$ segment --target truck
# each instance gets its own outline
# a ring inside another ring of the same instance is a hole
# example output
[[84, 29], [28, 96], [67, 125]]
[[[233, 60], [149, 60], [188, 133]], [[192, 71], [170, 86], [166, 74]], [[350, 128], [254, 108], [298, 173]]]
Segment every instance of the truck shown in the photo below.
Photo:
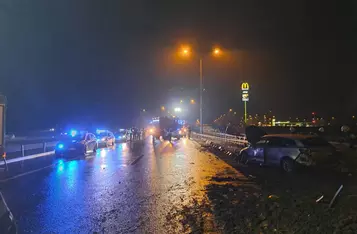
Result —
[[153, 120], [153, 125], [150, 131], [153, 137], [153, 140], [158, 139], [161, 137], [165, 140], [167, 140], [171, 141], [171, 137], [178, 139], [179, 139], [184, 136], [183, 125], [184, 121], [181, 120], [176, 118], [173, 118], [165, 116], [166, 117], [160, 117], [154, 121]]

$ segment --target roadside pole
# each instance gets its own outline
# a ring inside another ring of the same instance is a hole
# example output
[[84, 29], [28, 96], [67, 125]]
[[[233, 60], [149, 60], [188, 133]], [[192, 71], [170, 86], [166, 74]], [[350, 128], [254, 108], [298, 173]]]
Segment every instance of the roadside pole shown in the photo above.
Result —
[[7, 171], [8, 169], [8, 168], [6, 160], [6, 151], [5, 146], [6, 142], [5, 141], [6, 123], [6, 96], [0, 94], [0, 155], [4, 161], [4, 164]]

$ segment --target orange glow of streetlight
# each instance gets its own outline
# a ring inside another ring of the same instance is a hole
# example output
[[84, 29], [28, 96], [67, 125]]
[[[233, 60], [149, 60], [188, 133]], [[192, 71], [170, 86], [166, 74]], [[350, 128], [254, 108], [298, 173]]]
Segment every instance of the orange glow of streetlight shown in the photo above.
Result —
[[220, 48], [214, 48], [213, 51], [214, 56], [219, 56], [222, 52]]
[[180, 49], [180, 53], [181, 55], [186, 57], [190, 55], [191, 50], [189, 46], [182, 46]]
[[190, 100], [191, 104], [195, 104], [195, 101], [196, 100], [192, 99]]

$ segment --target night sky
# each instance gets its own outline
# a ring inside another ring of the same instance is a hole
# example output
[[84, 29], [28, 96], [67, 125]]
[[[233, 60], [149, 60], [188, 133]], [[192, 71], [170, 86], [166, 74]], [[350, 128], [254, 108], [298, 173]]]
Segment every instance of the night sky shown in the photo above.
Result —
[[[172, 87], [196, 88], [199, 82], [197, 57], [180, 61], [173, 56], [178, 45], [188, 43], [192, 45], [194, 50], [204, 55], [204, 70], [206, 94], [206, 120], [213, 119], [230, 108], [242, 110], [239, 89], [240, 82], [245, 80], [251, 83], [251, 101], [248, 107], [251, 113], [263, 113], [271, 109], [281, 119], [291, 116], [308, 116], [313, 111], [323, 116], [349, 116], [357, 113], [356, 74], [357, 34], [356, 1], [291, 1], [245, 1], [241, 0], [229, 1], [184, 1], [127, 0], [123, 1], [73, 0], [50, 1], [46, 0], [0, 0], [0, 91], [8, 96], [8, 128], [14, 131], [24, 128], [40, 128], [82, 119], [91, 119], [104, 124], [129, 124], [142, 108], [149, 109], [160, 106], [167, 90]], [[211, 58], [208, 53], [213, 45], [219, 45], [226, 50], [226, 57], [219, 59]]]

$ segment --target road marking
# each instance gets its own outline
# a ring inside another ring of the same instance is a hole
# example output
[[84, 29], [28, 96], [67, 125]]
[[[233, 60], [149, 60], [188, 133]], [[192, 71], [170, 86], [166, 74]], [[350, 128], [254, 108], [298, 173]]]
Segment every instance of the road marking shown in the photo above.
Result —
[[[54, 154], [54, 151], [48, 151], [50, 152], [46, 152], [32, 155], [21, 157], [13, 158], [15, 159], [6, 160], [7, 164], [8, 164], [21, 161], [37, 158], [38, 157], [49, 156]], [[4, 165], [4, 162], [2, 161], [0, 161], [0, 165]]]
[[131, 163], [129, 164], [132, 165], [133, 165], [137, 163], [144, 155], [141, 155], [141, 156], [137, 158]]
[[34, 170], [30, 171], [20, 174], [17, 175], [6, 179], [0, 180], [0, 183], [4, 183], [17, 178], [27, 175], [34, 173], [47, 168], [52, 167], [56, 164], [52, 164], [48, 166], [47, 166]]

